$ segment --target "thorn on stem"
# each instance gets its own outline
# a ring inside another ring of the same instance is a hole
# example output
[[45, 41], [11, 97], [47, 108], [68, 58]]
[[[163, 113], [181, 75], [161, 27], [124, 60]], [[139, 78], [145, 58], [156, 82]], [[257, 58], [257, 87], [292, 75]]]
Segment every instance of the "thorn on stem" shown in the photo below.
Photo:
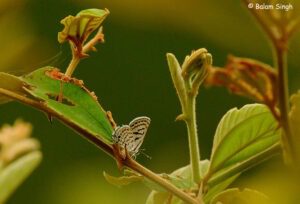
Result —
[[181, 114], [177, 116], [175, 120], [176, 121], [181, 121], [179, 120], [183, 121], [187, 118], [186, 117], [184, 114]]

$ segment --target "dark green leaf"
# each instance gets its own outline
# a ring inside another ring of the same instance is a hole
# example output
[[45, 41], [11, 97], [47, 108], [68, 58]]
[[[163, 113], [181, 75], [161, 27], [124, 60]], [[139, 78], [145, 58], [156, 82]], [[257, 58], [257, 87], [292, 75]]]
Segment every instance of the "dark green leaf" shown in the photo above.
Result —
[[[21, 78], [27, 85], [27, 89], [28, 93], [40, 100], [44, 101], [47, 107], [71, 121], [78, 126], [96, 136], [106, 143], [112, 143], [112, 127], [106, 116], [106, 113], [91, 92], [89, 92], [86, 88], [82, 86], [80, 81], [72, 79], [66, 82], [61, 82], [60, 80], [54, 79], [55, 74], [60, 74], [52, 67], [46, 67], [37, 70]], [[63, 96], [62, 102], [58, 102], [57, 99], [61, 92]]]

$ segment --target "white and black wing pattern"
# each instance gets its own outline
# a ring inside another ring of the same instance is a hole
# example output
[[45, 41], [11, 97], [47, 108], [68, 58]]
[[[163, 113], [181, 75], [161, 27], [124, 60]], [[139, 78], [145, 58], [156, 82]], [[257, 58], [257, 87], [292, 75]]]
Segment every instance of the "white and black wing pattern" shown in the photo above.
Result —
[[123, 148], [125, 148], [127, 138], [131, 137], [132, 133], [131, 129], [128, 125], [124, 125], [120, 127], [117, 127], [113, 133], [112, 140], [113, 138], [114, 143], [120, 144], [119, 145]]
[[143, 116], [142, 117], [138, 117], [132, 120], [129, 125], [131, 129], [133, 136], [127, 147], [127, 150], [132, 153], [133, 156], [137, 154], [139, 150], [139, 149], [143, 142], [149, 126], [151, 121], [150, 118]]
[[138, 117], [132, 120], [129, 124], [130, 125], [125, 125], [116, 128], [113, 134], [113, 142], [119, 144], [121, 148], [126, 148], [130, 156], [135, 157], [136, 155], [139, 151], [139, 149], [142, 144], [151, 120], [147, 117], [143, 116], [142, 117]]

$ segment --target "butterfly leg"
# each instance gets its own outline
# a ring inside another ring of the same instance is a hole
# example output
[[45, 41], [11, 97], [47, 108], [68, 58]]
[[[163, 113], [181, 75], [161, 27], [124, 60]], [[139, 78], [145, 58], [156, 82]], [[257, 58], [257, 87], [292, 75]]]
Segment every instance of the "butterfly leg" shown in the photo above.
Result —
[[113, 150], [115, 158], [117, 162], [117, 165], [120, 170], [122, 169], [124, 165], [123, 166], [123, 162], [126, 158], [126, 152], [124, 152], [124, 150], [120, 148], [121, 147], [117, 144], [113, 144]]

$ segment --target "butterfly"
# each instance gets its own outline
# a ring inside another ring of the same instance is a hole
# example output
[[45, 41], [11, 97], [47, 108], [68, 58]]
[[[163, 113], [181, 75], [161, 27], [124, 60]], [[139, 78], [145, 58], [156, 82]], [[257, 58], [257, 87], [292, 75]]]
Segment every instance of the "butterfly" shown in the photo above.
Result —
[[143, 116], [134, 119], [128, 124], [130, 125], [124, 125], [116, 127], [112, 135], [112, 136], [114, 143], [125, 149], [125, 147], [131, 157], [135, 158], [139, 152], [139, 149], [143, 142], [148, 128], [150, 124], [151, 119], [147, 117]]

